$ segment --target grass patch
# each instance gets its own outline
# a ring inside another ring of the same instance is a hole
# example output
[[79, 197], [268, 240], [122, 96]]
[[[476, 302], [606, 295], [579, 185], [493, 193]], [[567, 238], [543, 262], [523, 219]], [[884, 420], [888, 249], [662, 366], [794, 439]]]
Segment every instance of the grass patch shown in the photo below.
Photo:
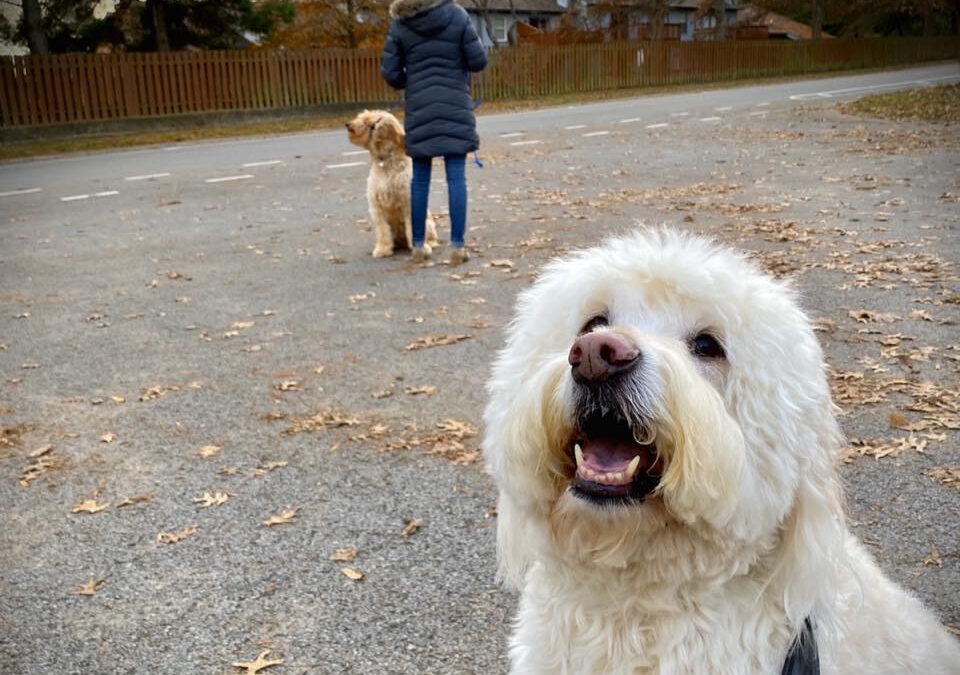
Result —
[[900, 121], [918, 121], [952, 123], [960, 123], [960, 83], [920, 89], [868, 96], [841, 106], [842, 112]]

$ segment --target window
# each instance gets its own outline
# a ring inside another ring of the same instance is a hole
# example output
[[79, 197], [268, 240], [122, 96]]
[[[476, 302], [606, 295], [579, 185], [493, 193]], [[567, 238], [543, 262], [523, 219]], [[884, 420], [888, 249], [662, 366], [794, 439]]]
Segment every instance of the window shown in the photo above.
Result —
[[496, 15], [492, 17], [493, 35], [492, 37], [495, 42], [499, 43], [503, 43], [507, 42], [508, 21], [508, 17]]

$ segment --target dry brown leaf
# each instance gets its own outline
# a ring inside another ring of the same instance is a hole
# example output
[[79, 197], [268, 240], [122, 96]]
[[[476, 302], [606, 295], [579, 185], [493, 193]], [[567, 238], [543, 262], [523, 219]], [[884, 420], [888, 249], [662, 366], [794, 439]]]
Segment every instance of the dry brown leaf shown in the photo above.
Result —
[[176, 532], [161, 532], [156, 535], [156, 541], [160, 543], [175, 544], [193, 535], [197, 531], [198, 527], [197, 525], [189, 525]]
[[849, 316], [859, 323], [892, 323], [901, 320], [900, 316], [894, 314], [873, 312], [868, 310], [855, 310], [847, 312]]
[[313, 370], [314, 374], [320, 375], [324, 373], [325, 367], [324, 365], [318, 365], [320, 366], [316, 366]]
[[28, 455], [29, 458], [37, 458], [47, 454], [53, 450], [53, 445], [44, 445], [30, 452]]
[[301, 383], [295, 380], [285, 380], [273, 386], [276, 390], [281, 392], [294, 391], [301, 391], [303, 388]]
[[896, 412], [891, 412], [889, 416], [889, 422], [890, 426], [896, 428], [904, 430], [909, 430], [911, 426], [909, 420], [903, 415]]
[[405, 526], [402, 531], [400, 536], [404, 538], [408, 538], [418, 531], [423, 524], [421, 520], [416, 518], [405, 518], [404, 520]]
[[158, 399], [166, 394], [174, 388], [160, 385], [156, 385], [147, 389], [140, 395], [139, 400], [141, 402]]
[[239, 321], [235, 322], [231, 325], [231, 329], [240, 330], [252, 327], [255, 325], [255, 321]]
[[390, 397], [394, 394], [394, 389], [392, 387], [371, 393], [371, 397], [375, 399], [382, 399]]
[[929, 554], [922, 559], [922, 564], [925, 566], [935, 566], [939, 568], [943, 568], [943, 559], [935, 545], [931, 545]]
[[261, 652], [253, 662], [233, 662], [233, 666], [236, 668], [246, 669], [245, 675], [256, 675], [262, 670], [276, 665], [280, 665], [284, 663], [284, 659], [268, 660], [266, 658], [272, 651], [268, 649]]
[[941, 467], [935, 467], [927, 470], [924, 474], [936, 480], [941, 485], [951, 487], [960, 490], [960, 466], [943, 466]]
[[155, 497], [155, 493], [148, 493], [132, 497], [126, 498], [116, 506], [117, 508], [121, 508], [149, 501]]
[[110, 397], [113, 402], [117, 404], [121, 404], [125, 402], [125, 397], [117, 395], [114, 395]]
[[105, 581], [92, 578], [90, 580], [72, 589], [72, 593], [83, 596], [92, 596], [103, 587]]
[[222, 446], [214, 445], [206, 445], [200, 448], [197, 453], [199, 457], [206, 459], [216, 456], [222, 449]]
[[358, 581], [364, 578], [364, 573], [360, 572], [348, 567], [344, 567], [340, 569], [341, 573], [353, 581]]
[[426, 385], [419, 387], [406, 387], [404, 392], [408, 395], [430, 395], [434, 394], [436, 390], [435, 386]]
[[72, 507], [71, 513], [87, 513], [94, 514], [105, 510], [110, 506], [109, 502], [101, 504], [94, 499], [76, 502]]
[[212, 494], [207, 491], [201, 497], [192, 499], [197, 505], [201, 508], [223, 505], [225, 503], [231, 498], [232, 494], [224, 491], [216, 491]]
[[250, 477], [254, 478], [263, 476], [278, 468], [286, 467], [289, 463], [286, 461], [267, 461], [261, 463], [259, 466], [249, 472]]
[[354, 560], [359, 553], [359, 548], [350, 545], [349, 547], [339, 548], [330, 556], [330, 561], [345, 562], [350, 562]]
[[274, 515], [262, 522], [262, 526], [272, 526], [292, 523], [294, 518], [296, 517], [300, 508], [296, 507], [297, 508], [287, 509], [276, 515]]
[[438, 346], [451, 345], [472, 338], [467, 334], [445, 334], [441, 335], [429, 335], [418, 339], [406, 346], [404, 350], [411, 351]]
[[478, 431], [475, 427], [468, 422], [464, 422], [452, 419], [447, 419], [435, 425], [447, 434], [459, 440], [466, 438], [472, 437], [477, 435]]
[[100, 441], [108, 444], [114, 441], [116, 437], [115, 434], [109, 432], [104, 434], [100, 437]]
[[490, 268], [491, 267], [497, 268], [496, 267], [512, 269], [515, 266], [513, 261], [508, 259], [497, 259], [493, 260], [489, 263]]
[[295, 433], [322, 431], [328, 428], [335, 428], [356, 426], [361, 423], [360, 419], [350, 416], [343, 412], [336, 410], [326, 410], [307, 417], [295, 419], [290, 427], [289, 427], [282, 432], [283, 435], [289, 435]]

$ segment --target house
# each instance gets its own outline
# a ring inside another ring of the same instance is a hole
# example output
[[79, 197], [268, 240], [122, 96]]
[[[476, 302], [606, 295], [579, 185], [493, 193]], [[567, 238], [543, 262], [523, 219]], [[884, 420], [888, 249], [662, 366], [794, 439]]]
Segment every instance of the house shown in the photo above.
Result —
[[[516, 31], [515, 24], [522, 23], [544, 31], [557, 30], [565, 15], [580, 31], [603, 32], [608, 40], [636, 40], [650, 37], [650, 16], [632, 0], [571, 0], [550, 0], [458, 0], [470, 16], [485, 46], [513, 44]], [[663, 15], [663, 22], [666, 28], [660, 31], [660, 36], [665, 39], [692, 40], [696, 38], [707, 38], [718, 22], [711, 3], [705, 0], [666, 0]], [[740, 0], [725, 0], [726, 25], [732, 26], [736, 23]]]
[[[797, 40], [810, 40], [813, 36], [813, 31], [811, 26], [794, 20], [782, 15], [751, 5], [745, 5], [738, 10], [737, 20], [740, 25], [763, 26], [767, 28], [767, 38], [772, 39]], [[821, 33], [822, 38], [832, 38], [833, 36], [826, 33]]]
[[555, 0], [459, 0], [459, 4], [467, 11], [485, 47], [510, 44], [514, 41], [511, 35], [515, 35], [515, 24], [522, 23], [537, 29], [549, 31], [559, 27], [562, 15], [566, 12], [566, 0], [560, 0], [564, 5]]

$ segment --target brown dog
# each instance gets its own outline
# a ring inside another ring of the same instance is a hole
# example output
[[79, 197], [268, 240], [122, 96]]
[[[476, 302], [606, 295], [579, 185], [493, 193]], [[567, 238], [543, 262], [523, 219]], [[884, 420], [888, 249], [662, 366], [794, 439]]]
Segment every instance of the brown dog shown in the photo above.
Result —
[[[364, 110], [346, 125], [350, 142], [368, 150], [371, 158], [371, 167], [367, 182], [367, 193], [370, 216], [376, 236], [376, 243], [372, 253], [373, 257], [386, 257], [392, 255], [395, 249], [410, 249], [412, 244], [410, 189], [412, 173], [412, 160], [405, 154], [403, 126], [391, 113], [381, 110]], [[434, 218], [428, 212], [426, 220], [426, 233], [425, 250], [428, 254], [433, 246], [439, 245]]]

